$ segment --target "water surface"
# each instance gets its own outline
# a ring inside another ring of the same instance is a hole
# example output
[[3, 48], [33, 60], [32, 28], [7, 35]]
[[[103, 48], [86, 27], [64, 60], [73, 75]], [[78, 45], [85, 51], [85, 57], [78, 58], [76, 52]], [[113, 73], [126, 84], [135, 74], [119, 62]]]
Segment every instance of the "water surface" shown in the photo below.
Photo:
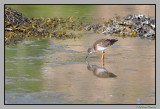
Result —
[[[5, 103], [8, 104], [77, 104], [155, 104], [155, 40], [148, 40], [137, 38], [119, 38], [112, 36], [106, 36], [101, 34], [97, 34], [92, 32], [85, 32], [82, 34], [82, 38], [78, 39], [57, 40], [53, 39], [36, 41], [37, 40], [25, 40], [17, 45], [5, 48]], [[116, 38], [119, 40], [115, 44], [107, 49], [105, 55], [105, 64], [106, 65], [102, 66], [101, 59], [101, 52], [95, 53], [90, 56], [87, 63], [85, 62], [85, 58], [87, 54], [87, 49], [92, 46], [95, 41], [102, 38]], [[138, 13], [137, 9], [140, 7], [136, 6], [130, 7], [126, 5], [127, 6], [117, 6], [118, 9], [111, 14], [108, 18], [124, 10], [122, 14], [133, 14]], [[116, 6], [99, 6], [95, 11], [89, 10], [98, 13], [88, 15], [99, 17], [104, 17], [110, 15], [107, 9], [113, 10]], [[153, 12], [154, 6], [141, 6], [141, 10], [142, 14], [148, 14], [154, 17]], [[69, 16], [73, 11], [75, 15], [81, 13], [82, 9], [77, 8], [70, 11]], [[87, 16], [84, 10], [83, 12], [83, 16]]]
[[[100, 38], [104, 38], [107, 37], [103, 35], [91, 34], [88, 33], [80, 39], [75, 40], [71, 39], [65, 40], [59, 40], [37, 41], [33, 41], [31, 44], [25, 41], [17, 46], [10, 48], [6, 48], [6, 59], [5, 57], [6, 71], [5, 77], [6, 83], [6, 103], [33, 103], [34, 99], [38, 100], [35, 103], [102, 103], [109, 104], [116, 103], [123, 104], [131, 103], [135, 104], [137, 99], [140, 99], [144, 104], [150, 103], [154, 103], [155, 95], [154, 96], [155, 88], [155, 41], [148, 40], [144, 40], [137, 38], [118, 38], [118, 42], [114, 45], [110, 47], [106, 50], [105, 59], [105, 64], [103, 68], [101, 61], [101, 53], [92, 54], [88, 60], [88, 64], [84, 61], [87, 54], [87, 48], [91, 46], [94, 41]], [[97, 73], [99, 69], [103, 73]], [[29, 97], [24, 96], [24, 93], [28, 95]], [[46, 96], [46, 101], [45, 101], [43, 96]], [[106, 38], [114, 38], [109, 36]], [[40, 45], [38, 46], [32, 46], [34, 45]]]

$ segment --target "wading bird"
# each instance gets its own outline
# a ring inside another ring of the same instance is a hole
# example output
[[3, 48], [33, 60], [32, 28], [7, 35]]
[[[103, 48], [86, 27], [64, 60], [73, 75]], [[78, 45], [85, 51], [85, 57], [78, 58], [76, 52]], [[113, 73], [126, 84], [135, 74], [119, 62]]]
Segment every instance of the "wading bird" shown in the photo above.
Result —
[[102, 51], [102, 65], [104, 65], [104, 56], [105, 52], [104, 52], [107, 47], [112, 45], [119, 40], [115, 39], [100, 39], [98, 40], [94, 43], [92, 48], [88, 48], [88, 55], [86, 57], [86, 61], [88, 57], [91, 53], [93, 53], [98, 51]]

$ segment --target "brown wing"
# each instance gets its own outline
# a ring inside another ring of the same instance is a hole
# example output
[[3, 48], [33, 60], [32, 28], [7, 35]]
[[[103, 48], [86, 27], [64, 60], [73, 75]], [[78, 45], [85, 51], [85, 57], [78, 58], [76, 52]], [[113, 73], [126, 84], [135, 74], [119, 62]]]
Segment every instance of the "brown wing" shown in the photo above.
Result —
[[104, 47], [107, 47], [114, 44], [116, 41], [119, 41], [115, 39], [100, 39], [98, 40], [93, 44], [94, 50], [97, 45]]

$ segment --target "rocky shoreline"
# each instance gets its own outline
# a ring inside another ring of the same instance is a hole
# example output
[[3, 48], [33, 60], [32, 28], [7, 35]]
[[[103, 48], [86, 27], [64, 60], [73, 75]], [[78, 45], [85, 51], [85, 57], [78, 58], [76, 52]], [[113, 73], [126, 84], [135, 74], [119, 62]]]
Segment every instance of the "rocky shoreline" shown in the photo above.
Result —
[[84, 22], [82, 22], [88, 18], [84, 17], [82, 18], [74, 17], [68, 17], [64, 18], [57, 16], [58, 17], [48, 18], [28, 18], [24, 16], [23, 15], [23, 14], [18, 12], [18, 11], [5, 7], [5, 45], [10, 45], [15, 44], [20, 41], [24, 39], [38, 39], [49, 38], [63, 39], [72, 38], [78, 38], [82, 35], [77, 32], [80, 31], [92, 31], [97, 33], [101, 33], [105, 35], [112, 35], [122, 37], [137, 37], [149, 39], [154, 40], [155, 38], [155, 29], [156, 31], [155, 24], [155, 19], [153, 19], [149, 16], [146, 16], [141, 14], [133, 15], [129, 15], [122, 18], [118, 16], [116, 16], [113, 18], [107, 21], [102, 21], [101, 23], [95, 24], [89, 24]]

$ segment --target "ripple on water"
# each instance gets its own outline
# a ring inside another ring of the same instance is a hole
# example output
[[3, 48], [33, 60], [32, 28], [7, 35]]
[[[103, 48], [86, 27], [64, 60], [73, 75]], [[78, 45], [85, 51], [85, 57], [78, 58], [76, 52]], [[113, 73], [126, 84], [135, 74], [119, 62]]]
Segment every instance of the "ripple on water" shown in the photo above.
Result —
[[12, 63], [15, 64], [20, 64], [18, 63], [14, 62], [16, 63]]
[[75, 64], [79, 64], [79, 62], [71, 61], [62, 62], [58, 61], [51, 61], [51, 63], [46, 63], [45, 65], [53, 67], [58, 67], [56, 66], [62, 65]]
[[[46, 49], [53, 49], [59, 52], [72, 53], [80, 53], [78, 51], [72, 50], [65, 50], [65, 48], [70, 48], [67, 46], [51, 46]], [[45, 49], [44, 51], [46, 51]], [[48, 51], [47, 50], [47, 52], [48, 52]]]
[[44, 49], [41, 50], [47, 53], [53, 53], [51, 51]]
[[63, 62], [57, 61], [51, 61], [51, 63], [60, 64]]
[[24, 41], [24, 44], [30, 44], [34, 43], [34, 41]]
[[124, 49], [124, 51], [129, 52], [132, 50], [126, 49]]
[[[14, 92], [10, 93], [6, 92], [5, 95], [5, 103], [8, 104], [17, 104], [15, 103], [22, 104], [43, 104], [45, 103], [50, 104], [48, 103], [55, 104], [59, 104], [66, 103], [66, 97], [67, 98], [73, 95], [64, 94], [60, 93], [24, 93], [26, 94], [22, 93], [18, 93]], [[72, 101], [67, 101], [67, 102], [72, 103]], [[22, 88], [19, 89], [23, 90]]]
[[65, 50], [66, 53], [80, 53], [78, 51], [70, 50]]
[[11, 48], [5, 47], [6, 50], [20, 50], [17, 48]]
[[17, 81], [42, 81], [40, 79], [32, 78], [20, 77], [5, 77], [5, 80], [10, 80], [17, 79]]
[[142, 100], [139, 98], [137, 99], [136, 100], [137, 105], [138, 104], [142, 104]]
[[142, 54], [134, 57], [132, 57], [136, 59], [139, 58], [146, 58], [146, 56]]
[[42, 80], [34, 78], [28, 79], [30, 78], [25, 78], [25, 77], [22, 79], [17, 80], [20, 81], [42, 81]]
[[11, 90], [22, 91], [29, 91], [31, 90], [27, 90], [23, 88], [15, 88], [17, 89], [13, 89]]
[[5, 79], [5, 85], [9, 85], [16, 84], [11, 80], [13, 79]]
[[70, 48], [67, 46], [51, 46], [46, 49], [50, 49], [59, 50], [65, 48]]
[[10, 57], [8, 58], [18, 59], [22, 59], [26, 60], [31, 59], [44, 59], [45, 56], [34, 57], [30, 56], [28, 57]]
[[45, 64], [45, 65], [53, 67], [57, 67], [59, 65], [49, 64]]
[[15, 63], [16, 61], [7, 60], [4, 62], [8, 62]]
[[121, 46], [119, 45], [115, 45], [117, 44], [110, 46], [113, 48], [121, 48]]
[[65, 64], [79, 64], [79, 62], [71, 61], [66, 61]]
[[136, 71], [138, 70], [130, 68], [126, 68], [123, 70], [130, 71]]
[[35, 63], [28, 63], [26, 64], [31, 64], [31, 65]]
[[5, 71], [11, 71], [16, 69], [5, 69]]
[[29, 45], [32, 46], [41, 46], [39, 45]]
[[19, 74], [21, 75], [17, 75], [20, 76], [31, 76], [28, 74]]

